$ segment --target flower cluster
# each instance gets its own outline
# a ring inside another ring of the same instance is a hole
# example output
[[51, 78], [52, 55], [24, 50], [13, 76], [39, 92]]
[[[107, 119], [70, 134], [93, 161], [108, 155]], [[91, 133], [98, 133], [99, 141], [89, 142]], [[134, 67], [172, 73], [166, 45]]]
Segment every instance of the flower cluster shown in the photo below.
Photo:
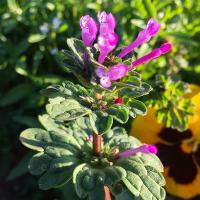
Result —
[[[172, 47], [171, 43], [166, 43], [155, 49], [151, 52], [135, 61], [129, 66], [122, 63], [119, 63], [113, 66], [109, 67], [109, 70], [105, 67], [101, 66], [96, 69], [96, 74], [100, 79], [100, 83], [102, 87], [107, 88], [111, 87], [112, 83], [110, 82], [118, 80], [125, 76], [127, 72], [132, 70], [136, 67], [148, 61], [158, 57], [170, 51]], [[114, 17], [111, 13], [108, 14], [104, 11], [98, 13], [98, 20], [100, 25], [99, 34], [97, 41], [99, 52], [98, 62], [102, 64], [105, 60], [109, 53], [114, 50], [117, 45], [118, 41], [118, 37], [116, 33], [115, 34], [116, 21]], [[155, 19], [151, 18], [148, 22], [146, 28], [140, 31], [136, 39], [129, 45], [120, 52], [116, 57], [123, 59], [126, 55], [132, 51], [137, 47], [142, 44], [148, 42], [152, 37], [156, 35], [159, 30], [160, 25]], [[98, 31], [98, 27], [96, 22], [93, 18], [87, 15], [80, 18], [80, 26], [82, 30], [82, 39], [85, 45], [91, 47], [95, 40], [97, 36]]]

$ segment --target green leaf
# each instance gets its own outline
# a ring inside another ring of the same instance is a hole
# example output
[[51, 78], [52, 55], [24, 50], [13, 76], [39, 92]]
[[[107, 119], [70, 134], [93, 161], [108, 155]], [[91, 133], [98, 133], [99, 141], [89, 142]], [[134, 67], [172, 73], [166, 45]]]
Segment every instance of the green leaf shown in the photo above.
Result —
[[92, 112], [91, 111], [91, 110], [87, 108], [82, 106], [79, 102], [73, 99], [55, 98], [54, 100], [49, 103], [46, 107], [48, 114], [53, 118], [58, 119], [56, 120], [66, 121], [73, 120], [80, 117], [87, 115]]
[[127, 171], [127, 177], [123, 179], [123, 182], [128, 189], [134, 196], [138, 196], [140, 195], [143, 184], [143, 183], [139, 176], [136, 174], [129, 171]]
[[31, 174], [35, 175], [39, 175], [43, 173], [48, 169], [52, 159], [51, 157], [47, 155], [42, 152], [42, 153], [35, 154], [31, 159], [29, 163], [29, 170]]
[[139, 115], [145, 115], [147, 111], [146, 105], [142, 102], [138, 100], [131, 98], [124, 98], [124, 101], [125, 105], [129, 107], [131, 112], [133, 113], [132, 116], [136, 116], [136, 114]]
[[126, 88], [128, 87], [122, 88], [119, 92], [119, 96], [127, 96], [132, 98], [136, 98], [149, 94], [149, 93], [152, 89], [150, 85], [146, 83], [142, 83], [141, 87], [133, 88]]
[[40, 93], [43, 95], [51, 98], [59, 95], [60, 94], [59, 90], [59, 86], [50, 86], [44, 89], [40, 90]]
[[135, 76], [125, 76], [124, 78], [123, 76], [122, 82], [129, 85], [133, 87], [136, 86], [138, 87], [141, 86], [141, 79]]
[[61, 156], [63, 157], [53, 159], [50, 164], [49, 169], [51, 170], [60, 169], [73, 166], [74, 164], [74, 166], [80, 164], [80, 160], [73, 155], [69, 156]]
[[86, 164], [82, 164], [78, 166], [77, 166], [73, 172], [73, 184], [74, 184], [77, 195], [81, 198], [85, 198], [87, 196], [88, 192], [85, 191], [82, 187], [82, 180], [85, 175], [86, 171], [88, 168]]
[[72, 149], [68, 149], [64, 147], [54, 146], [56, 147], [51, 146], [47, 146], [45, 149], [45, 153], [51, 157], [53, 158], [51, 159], [56, 158], [60, 158], [70, 156], [68, 157], [72, 156], [76, 157], [76, 151], [75, 153]]
[[112, 116], [108, 115], [107, 113], [101, 112], [95, 112], [97, 113], [93, 113], [89, 115], [91, 125], [93, 129], [96, 133], [103, 133], [110, 129], [111, 128], [113, 123], [113, 119]]
[[67, 43], [69, 48], [73, 51], [77, 58], [82, 62], [83, 62], [83, 55], [85, 51], [85, 49], [84, 45], [82, 41], [75, 38], [69, 38], [68, 40], [67, 38]]
[[116, 136], [111, 138], [109, 141], [110, 148], [111, 147], [116, 147], [121, 151], [123, 151], [131, 148], [135, 148], [139, 146], [141, 145], [139, 144], [141, 144], [139, 140], [131, 136], [129, 136], [126, 134], [117, 134]]
[[125, 106], [120, 105], [118, 106], [113, 106], [108, 109], [107, 112], [109, 115], [113, 116], [113, 118], [117, 121], [121, 123], [126, 123], [128, 121], [129, 117], [129, 111], [127, 107]]
[[39, 115], [39, 117], [38, 117], [40, 122], [45, 129], [49, 131], [53, 131], [58, 132], [64, 134], [66, 133], [66, 128], [63, 126], [65, 125], [60, 122], [58, 123], [49, 116], [50, 115], [45, 114], [43, 115]]
[[27, 129], [20, 134], [20, 139], [23, 144], [27, 147], [34, 150], [39, 151], [44, 151], [45, 147], [49, 146], [62, 147], [68, 149], [72, 149], [76, 152], [80, 147], [80, 146], [74, 137], [66, 133], [66, 134], [54, 132], [55, 131], [46, 131], [42, 129], [36, 128], [30, 128], [28, 129]]
[[74, 168], [69, 168], [61, 171], [50, 171], [46, 172], [43, 176], [41, 176], [38, 183], [41, 190], [48, 190], [52, 188], [55, 188], [60, 187], [68, 182], [72, 177], [72, 173]]
[[110, 186], [115, 183], [121, 180], [127, 176], [125, 175], [127, 175], [125, 170], [124, 169], [124, 168], [118, 166], [115, 166], [111, 167], [105, 167], [107, 168], [103, 169], [104, 174], [105, 172], [105, 179], [104, 184]]
[[31, 34], [28, 38], [28, 42], [31, 43], [36, 43], [41, 41], [46, 38], [46, 35], [36, 34]]
[[33, 86], [30, 84], [18, 84], [18, 85], [9, 90], [7, 93], [6, 92], [2, 98], [0, 98], [0, 107], [7, 106], [15, 103], [26, 97], [33, 92]]
[[[149, 199], [159, 199], [164, 200], [165, 196], [165, 192], [163, 188], [161, 187], [165, 185], [165, 181], [161, 172], [163, 171], [163, 167], [161, 163], [158, 158], [154, 155], [150, 154], [145, 154], [141, 155], [135, 154], [137, 155], [127, 157], [127, 158], [122, 159], [118, 159], [115, 164], [122, 167], [126, 170], [127, 174], [127, 175], [123, 180], [124, 183], [127, 188], [132, 194], [140, 199], [148, 200]], [[121, 147], [121, 142], [120, 145]]]

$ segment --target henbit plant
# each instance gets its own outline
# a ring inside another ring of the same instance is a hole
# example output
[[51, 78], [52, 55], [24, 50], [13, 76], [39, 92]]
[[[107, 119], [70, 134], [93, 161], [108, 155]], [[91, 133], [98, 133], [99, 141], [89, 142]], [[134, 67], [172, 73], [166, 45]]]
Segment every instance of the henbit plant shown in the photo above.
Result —
[[137, 98], [148, 94], [152, 89], [150, 85], [141, 81], [140, 75], [134, 71], [135, 67], [149, 60], [168, 52], [171, 48], [171, 44], [166, 43], [145, 56], [133, 62], [130, 52], [139, 45], [150, 40], [158, 31], [160, 26], [154, 19], [150, 19], [146, 28], [139, 33], [135, 41], [121, 52], [117, 49], [113, 52], [117, 44], [118, 38], [114, 31], [116, 24], [114, 17], [111, 13], [102, 12], [98, 14], [98, 18], [100, 25], [100, 33], [96, 44], [92, 46], [98, 31], [98, 26], [94, 19], [87, 15], [82, 17], [80, 21], [82, 32], [82, 41], [75, 38], [68, 39], [67, 43], [71, 51], [67, 50], [63, 50], [59, 58], [62, 62], [68, 71], [74, 74], [82, 85], [66, 81], [59, 85], [50, 86], [40, 92], [49, 98], [49, 102], [46, 106], [47, 114], [39, 116], [39, 120], [46, 130], [38, 128], [30, 128], [22, 132], [20, 136], [21, 141], [26, 147], [39, 152], [31, 158], [29, 165], [30, 172], [34, 175], [42, 175], [39, 179], [39, 185], [40, 189], [46, 190], [59, 187], [65, 184], [74, 189], [70, 191], [69, 198], [71, 200], [77, 199], [100, 200], [110, 199], [121, 200], [144, 199], [142, 200], [157, 199], [161, 200], [165, 198], [165, 191], [162, 186], [164, 186], [165, 182], [162, 175], [163, 167], [156, 154], [157, 150], [155, 146], [151, 145], [142, 144], [136, 139], [127, 135], [123, 128], [116, 127], [112, 129], [113, 119], [124, 125], [128, 121], [129, 115], [134, 118], [137, 115], [145, 115], [146, 111], [146, 107], [144, 103], [137, 99]]

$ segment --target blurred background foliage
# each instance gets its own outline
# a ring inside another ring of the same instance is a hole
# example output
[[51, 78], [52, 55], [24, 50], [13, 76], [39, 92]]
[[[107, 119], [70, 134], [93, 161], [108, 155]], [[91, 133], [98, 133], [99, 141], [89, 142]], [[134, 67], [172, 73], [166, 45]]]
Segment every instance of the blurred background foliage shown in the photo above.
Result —
[[[0, 200], [22, 200], [27, 198], [31, 200], [62, 199], [67, 199], [67, 193], [70, 189], [63, 188], [57, 191], [52, 190], [48, 192], [39, 191], [35, 178], [27, 174], [27, 164], [31, 155], [26, 152], [19, 142], [18, 137], [20, 132], [27, 127], [36, 127], [40, 126], [38, 122], [37, 115], [43, 113], [46, 99], [38, 93], [41, 89], [50, 84], [59, 83], [64, 79], [72, 79], [73, 77], [65, 72], [60, 66], [57, 57], [58, 51], [66, 47], [66, 38], [71, 37], [76, 37], [80, 38], [79, 20], [82, 15], [88, 14], [96, 18], [96, 13], [101, 10], [113, 13], [117, 20], [117, 32], [120, 38], [119, 43], [125, 45], [129, 44], [136, 36], [139, 30], [145, 27], [147, 20], [151, 17], [156, 18], [161, 24], [161, 29], [157, 37], [153, 38], [149, 44], [145, 44], [135, 50], [135, 56], [140, 57], [166, 40], [171, 42], [174, 48], [171, 53], [147, 64], [141, 66], [136, 69], [142, 73], [143, 79], [149, 82], [157, 89], [146, 101], [158, 110], [157, 116], [159, 120], [164, 122], [166, 126], [182, 130], [187, 129], [187, 117], [191, 112], [191, 106], [189, 102], [185, 102], [182, 96], [189, 91], [186, 83], [193, 83], [200, 84], [200, 60], [199, 56], [200, 48], [200, 5], [198, 1], [192, 0], [107, 0], [98, 0], [95, 2], [91, 0], [0, 0], [0, 164]], [[182, 110], [177, 109], [175, 114], [170, 112], [166, 114], [166, 109], [170, 104], [170, 108], [173, 112], [176, 105], [169, 102], [181, 102]], [[169, 90], [173, 98], [164, 98], [169, 96]]]

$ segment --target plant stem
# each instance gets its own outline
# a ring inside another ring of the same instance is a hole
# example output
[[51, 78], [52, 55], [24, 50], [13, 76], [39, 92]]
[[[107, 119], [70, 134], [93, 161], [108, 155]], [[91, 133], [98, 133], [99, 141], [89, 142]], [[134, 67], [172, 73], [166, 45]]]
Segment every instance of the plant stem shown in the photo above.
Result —
[[102, 149], [102, 136], [101, 135], [94, 132], [93, 133], [93, 154], [96, 156], [98, 156], [100, 153]]
[[105, 200], [111, 200], [111, 198], [110, 191], [108, 186], [104, 186], [105, 198]]

